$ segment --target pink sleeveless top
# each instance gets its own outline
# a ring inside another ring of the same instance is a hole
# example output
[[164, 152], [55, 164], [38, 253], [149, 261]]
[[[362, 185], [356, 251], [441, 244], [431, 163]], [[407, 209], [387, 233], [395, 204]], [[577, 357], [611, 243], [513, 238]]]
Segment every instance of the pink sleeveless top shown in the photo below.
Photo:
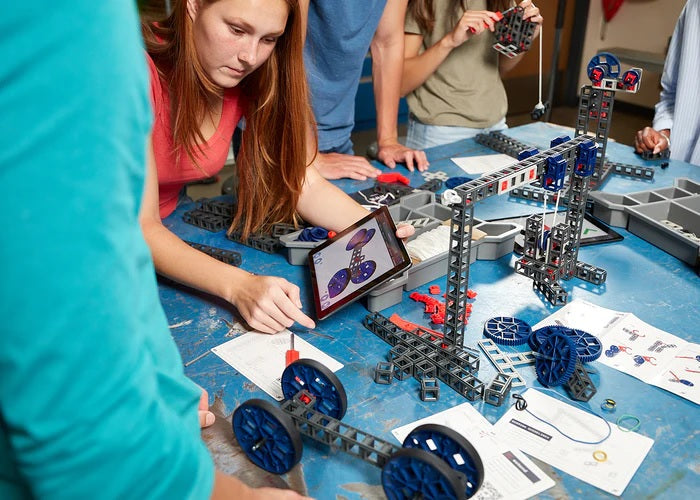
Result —
[[221, 119], [213, 135], [202, 147], [204, 154], [198, 153], [198, 166], [193, 165], [183, 148], [177, 163], [173, 144], [169, 93], [167, 84], [161, 80], [156, 67], [150, 56], [146, 54], [149, 67], [151, 84], [151, 96], [154, 113], [154, 121], [152, 135], [152, 141], [158, 176], [160, 217], [165, 218], [175, 210], [180, 192], [187, 183], [216, 175], [222, 169], [227, 158], [234, 129], [242, 117], [244, 107], [239, 87], [225, 91]]

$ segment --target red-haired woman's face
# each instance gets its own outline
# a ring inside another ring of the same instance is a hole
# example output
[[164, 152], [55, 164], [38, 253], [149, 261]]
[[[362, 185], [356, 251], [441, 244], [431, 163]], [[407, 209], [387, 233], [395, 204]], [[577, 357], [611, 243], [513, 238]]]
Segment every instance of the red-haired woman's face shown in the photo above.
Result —
[[198, 56], [203, 69], [212, 81], [222, 88], [232, 88], [239, 84], [241, 80], [261, 66], [270, 56], [279, 37], [283, 34], [289, 13], [289, 8], [286, 0], [219, 0], [211, 3], [201, 0], [188, 0], [188, 13], [192, 20], [194, 41]]

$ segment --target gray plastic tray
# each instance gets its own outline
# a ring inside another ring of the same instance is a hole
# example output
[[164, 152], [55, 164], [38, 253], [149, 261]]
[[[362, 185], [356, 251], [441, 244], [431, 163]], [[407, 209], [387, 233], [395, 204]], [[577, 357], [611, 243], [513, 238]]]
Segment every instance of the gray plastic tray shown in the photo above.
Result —
[[594, 201], [593, 208], [593, 215], [607, 224], [611, 226], [620, 227], [627, 227], [628, 219], [628, 214], [624, 207], [640, 205], [640, 202], [630, 197], [625, 195], [594, 191], [589, 193], [589, 197]]
[[686, 178], [675, 179], [675, 186], [631, 193], [623, 195], [596, 191], [590, 193], [589, 197], [594, 201], [593, 210], [593, 215], [609, 225], [617, 227], [628, 227], [629, 213], [628, 208], [663, 201], [676, 200], [700, 193], [700, 184]]
[[[505, 222], [506, 223], [494, 222], [484, 222], [475, 226], [475, 228], [485, 232], [486, 236], [478, 241], [478, 253], [475, 257], [479, 260], [495, 260], [513, 251], [514, 243], [516, 236], [523, 230], [523, 226], [515, 223]], [[472, 254], [474, 254], [474, 242], [472, 242]]]
[[405, 272], [370, 291], [366, 297], [367, 305], [367, 309], [371, 312], [376, 312], [387, 308], [402, 302], [404, 286], [408, 279], [408, 270]]
[[674, 200], [660, 201], [627, 208], [629, 213], [628, 230], [638, 236], [693, 266], [697, 266], [700, 249], [700, 195], [693, 195]]
[[301, 230], [281, 236], [280, 237], [280, 242], [282, 246], [287, 248], [287, 259], [290, 264], [295, 265], [308, 265], [308, 252], [312, 249], [326, 241], [324, 240], [314, 242], [300, 241], [297, 240]]

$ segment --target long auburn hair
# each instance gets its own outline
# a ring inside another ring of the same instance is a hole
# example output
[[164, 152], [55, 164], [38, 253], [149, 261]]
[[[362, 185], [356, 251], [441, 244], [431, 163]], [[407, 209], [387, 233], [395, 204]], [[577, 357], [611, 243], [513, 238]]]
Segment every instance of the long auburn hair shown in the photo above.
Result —
[[[409, 0], [407, 11], [416, 21], [420, 29], [424, 32], [429, 34], [433, 32], [435, 21], [434, 0]], [[448, 10], [452, 12], [455, 17], [455, 23], [459, 18], [463, 11], [469, 10], [468, 9], [466, 0], [450, 0]], [[487, 9], [490, 11], [504, 11], [512, 6], [512, 0], [487, 0]]]
[[[278, 39], [270, 58], [238, 84], [247, 105], [244, 115], [246, 122], [241, 148], [237, 159], [239, 182], [236, 213], [229, 232], [239, 228], [245, 237], [254, 232], [268, 230], [272, 224], [283, 222], [296, 222], [296, 206], [303, 187], [308, 160], [307, 153], [309, 147], [316, 151], [316, 144], [307, 144], [307, 129], [313, 121], [303, 60], [302, 22], [298, 0], [285, 0], [290, 10], [284, 32]], [[224, 90], [216, 86], [207, 76], [198, 59], [192, 31], [192, 21], [187, 12], [185, 0], [175, 0], [171, 15], [157, 24], [141, 22], [147, 50], [169, 88], [171, 104], [171, 124], [175, 148], [183, 149], [195, 163], [200, 143], [204, 142], [200, 128], [210, 97], [223, 95]], [[220, 0], [200, 0], [207, 5]]]

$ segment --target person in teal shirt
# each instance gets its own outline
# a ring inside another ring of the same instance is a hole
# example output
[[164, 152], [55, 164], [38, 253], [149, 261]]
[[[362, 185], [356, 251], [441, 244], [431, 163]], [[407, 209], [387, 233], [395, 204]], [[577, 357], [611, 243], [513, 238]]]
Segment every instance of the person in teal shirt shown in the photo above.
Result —
[[184, 376], [180, 356], [170, 336], [158, 298], [153, 265], [138, 223], [145, 168], [145, 149], [152, 120], [148, 91], [148, 77], [134, 1], [117, 0], [76, 0], [62, 7], [49, 0], [7, 3], [0, 18], [0, 110], [0, 183], [6, 192], [0, 197], [1, 261], [0, 301], [0, 495], [1, 499], [34, 498], [301, 498], [295, 493], [269, 489], [253, 490], [236, 479], [217, 473], [201, 437], [197, 411], [201, 390]]

